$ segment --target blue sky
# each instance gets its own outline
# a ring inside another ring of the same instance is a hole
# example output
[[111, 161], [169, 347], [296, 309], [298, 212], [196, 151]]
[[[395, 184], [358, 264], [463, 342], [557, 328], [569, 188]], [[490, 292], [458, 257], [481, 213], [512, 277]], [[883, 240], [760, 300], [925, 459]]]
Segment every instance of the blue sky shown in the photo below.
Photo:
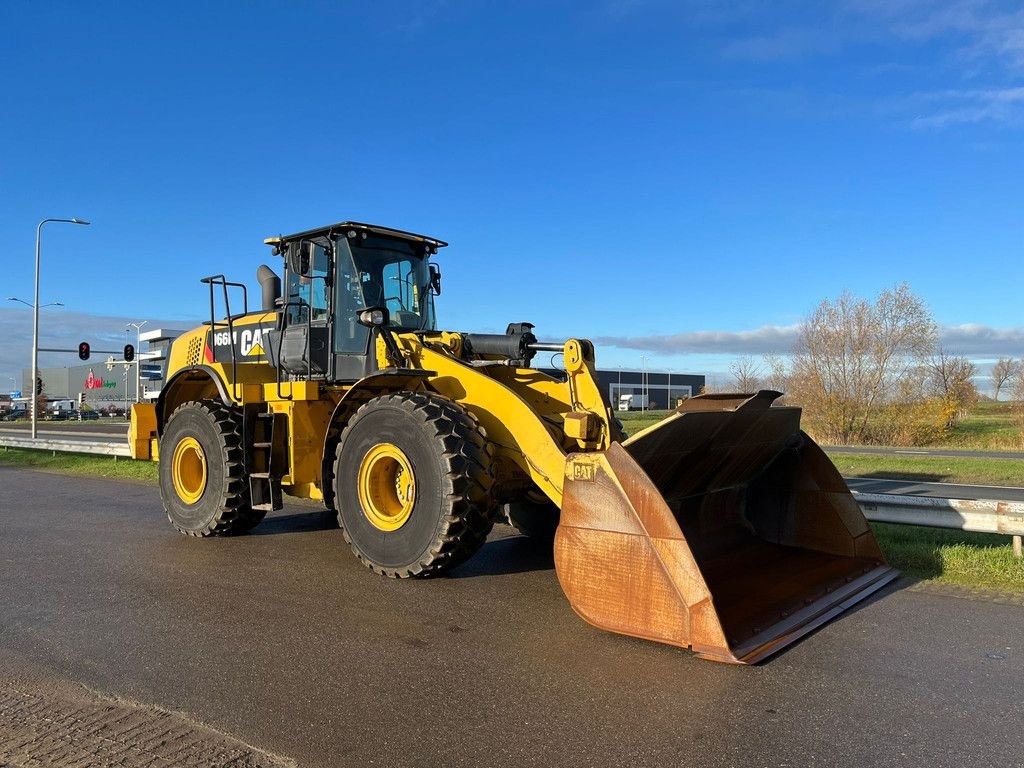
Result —
[[[950, 348], [984, 364], [1000, 354], [1024, 355], [1021, 291], [1024, 281], [1024, 13], [1017, 2], [895, 0], [824, 3], [602, 2], [493, 3], [491, 2], [5, 3], [0, 11], [5, 34], [0, 121], [0, 229], [6, 249], [0, 292], [31, 300], [35, 224], [49, 216], [87, 218], [93, 226], [48, 225], [44, 232], [41, 301], [63, 301], [65, 309], [43, 309], [41, 327], [47, 344], [122, 342], [126, 320], [195, 325], [208, 304], [198, 278], [220, 272], [253, 284], [258, 263], [279, 267], [261, 239], [349, 218], [424, 232], [452, 242], [440, 255], [445, 285], [439, 308], [442, 325], [459, 330], [503, 330], [508, 321], [532, 321], [545, 338], [595, 337], [601, 366], [656, 366], [696, 372], [724, 372], [734, 356], [786, 351], [796, 323], [824, 298], [848, 290], [867, 297], [904, 280], [930, 305]], [[5, 301], [0, 309], [0, 389], [29, 361], [30, 310]]]

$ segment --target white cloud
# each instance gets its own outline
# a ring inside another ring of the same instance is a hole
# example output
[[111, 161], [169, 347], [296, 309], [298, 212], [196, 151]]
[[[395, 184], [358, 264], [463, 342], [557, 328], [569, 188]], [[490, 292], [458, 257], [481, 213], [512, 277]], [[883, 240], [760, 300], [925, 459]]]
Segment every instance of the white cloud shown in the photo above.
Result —
[[948, 352], [973, 358], [1024, 357], [1024, 328], [997, 328], [976, 324], [962, 324], [954, 326], [945, 326], [940, 329], [940, 339], [943, 346]]
[[[786, 326], [766, 326], [746, 331], [698, 331], [667, 335], [594, 337], [594, 342], [599, 345], [656, 352], [664, 354], [685, 354], [762, 355], [770, 353], [787, 354], [793, 349], [799, 330], [799, 325]], [[996, 328], [975, 324], [940, 327], [940, 342], [947, 352], [976, 359], [985, 359], [1003, 356], [1024, 357], [1024, 328]]]
[[767, 326], [747, 331], [697, 331], [668, 335], [633, 336], [629, 337], [611, 336], [592, 338], [596, 344], [621, 348], [653, 351], [666, 354], [688, 354], [701, 353], [710, 354], [759, 355], [771, 352], [786, 353], [793, 347], [799, 327], [795, 326]]

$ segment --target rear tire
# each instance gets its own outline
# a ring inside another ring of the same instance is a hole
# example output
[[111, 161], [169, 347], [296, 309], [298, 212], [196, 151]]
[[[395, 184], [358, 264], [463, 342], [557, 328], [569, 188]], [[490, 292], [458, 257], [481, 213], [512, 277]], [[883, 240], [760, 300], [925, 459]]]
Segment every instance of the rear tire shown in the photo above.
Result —
[[548, 543], [553, 542], [561, 513], [557, 506], [547, 500], [540, 502], [525, 498], [504, 504], [502, 511], [504, 517], [510, 525], [522, 534], [541, 543]]
[[492, 527], [493, 485], [492, 449], [481, 427], [460, 405], [434, 394], [403, 392], [381, 396], [363, 405], [347, 424], [338, 446], [334, 470], [334, 490], [339, 524], [345, 538], [358, 558], [371, 570], [392, 578], [426, 577], [436, 575], [463, 563], [481, 547]]
[[159, 479], [163, 505], [171, 524], [182, 534], [199, 537], [238, 534], [249, 530], [263, 519], [265, 513], [251, 509], [247, 479], [243, 473], [243, 453], [241, 445], [241, 417], [215, 401], [185, 402], [170, 415], [160, 443]]

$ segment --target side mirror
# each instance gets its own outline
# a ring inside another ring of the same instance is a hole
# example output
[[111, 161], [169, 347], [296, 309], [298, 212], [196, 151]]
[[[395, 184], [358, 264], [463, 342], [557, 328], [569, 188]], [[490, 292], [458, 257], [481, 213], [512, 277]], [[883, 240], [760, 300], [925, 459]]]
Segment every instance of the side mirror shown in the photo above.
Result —
[[288, 259], [288, 266], [290, 271], [301, 276], [308, 275], [310, 270], [312, 243], [306, 241], [302, 241], [296, 244], [293, 244], [289, 250]]
[[370, 328], [387, 326], [389, 323], [389, 310], [385, 307], [371, 307], [359, 311], [357, 315], [357, 321], [362, 325]]
[[441, 273], [439, 267], [433, 263], [429, 263], [430, 281], [430, 285], [434, 294], [439, 296], [441, 293]]

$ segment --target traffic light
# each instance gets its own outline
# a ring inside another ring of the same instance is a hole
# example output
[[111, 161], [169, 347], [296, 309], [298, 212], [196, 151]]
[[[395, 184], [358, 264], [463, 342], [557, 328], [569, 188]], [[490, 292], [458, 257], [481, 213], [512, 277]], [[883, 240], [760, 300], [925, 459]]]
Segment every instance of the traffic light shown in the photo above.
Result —
[[130, 344], [125, 344], [123, 351], [123, 358], [125, 362], [132, 362], [135, 357], [135, 350], [134, 346]]
[[79, 409], [80, 411], [85, 402], [85, 393], [83, 392], [78, 394], [78, 401]]
[[35, 388], [35, 392], [37, 396], [42, 394], [43, 390], [43, 382], [41, 377], [37, 377], [36, 382]]
[[81, 360], [85, 361], [89, 359], [90, 355], [90, 347], [89, 343], [85, 342], [81, 342], [78, 346], [78, 355]]

